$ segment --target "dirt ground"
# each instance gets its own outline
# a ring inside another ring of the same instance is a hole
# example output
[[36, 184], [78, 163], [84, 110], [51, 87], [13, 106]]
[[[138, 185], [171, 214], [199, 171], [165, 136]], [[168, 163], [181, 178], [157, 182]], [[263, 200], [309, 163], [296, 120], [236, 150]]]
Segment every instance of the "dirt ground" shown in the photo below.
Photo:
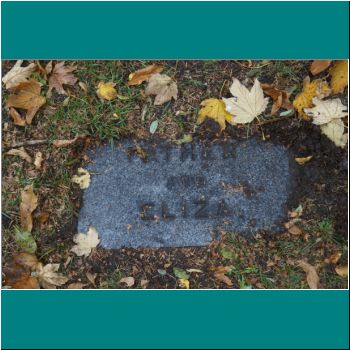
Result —
[[[230, 97], [229, 88], [234, 77], [250, 87], [256, 77], [262, 83], [275, 83], [281, 88], [291, 91], [291, 101], [301, 91], [303, 80], [309, 73], [310, 61], [231, 61], [76, 61], [77, 69], [74, 73], [87, 87], [87, 93], [77, 84], [65, 87], [69, 97], [54, 92], [44, 107], [36, 115], [32, 124], [24, 127], [15, 126], [5, 107], [8, 94], [3, 88], [2, 109], [2, 243], [3, 284], [6, 279], [6, 268], [20, 249], [14, 238], [14, 229], [20, 225], [19, 213], [20, 194], [25, 185], [32, 184], [38, 197], [38, 206], [33, 214], [34, 224], [32, 233], [38, 247], [35, 255], [43, 264], [60, 263], [60, 272], [70, 279], [61, 289], [80, 283], [82, 288], [128, 288], [120, 279], [133, 276], [135, 283], [131, 288], [182, 288], [173, 268], [197, 270], [189, 273], [190, 288], [268, 288], [272, 289], [309, 288], [305, 273], [297, 264], [302, 259], [314, 266], [320, 279], [320, 288], [347, 288], [347, 278], [336, 274], [336, 265], [346, 265], [348, 261], [348, 150], [336, 146], [320, 132], [320, 128], [309, 121], [303, 120], [295, 113], [287, 117], [265, 114], [260, 123], [237, 126], [228, 125], [222, 133], [215, 122], [208, 120], [200, 125], [196, 124], [201, 101], [208, 98]], [[301, 233], [295, 236], [286, 230], [277, 236], [261, 231], [252, 239], [245, 239], [233, 232], [223, 232], [222, 237], [207, 247], [166, 249], [124, 249], [108, 251], [98, 247], [87, 257], [78, 257], [70, 251], [76, 230], [82, 192], [71, 180], [78, 168], [86, 164], [88, 149], [127, 137], [136, 139], [161, 138], [173, 142], [186, 134], [190, 134], [204, 140], [222, 138], [238, 138], [256, 137], [288, 147], [294, 157], [312, 156], [312, 160], [298, 168], [295, 191], [289, 203], [291, 212], [301, 204], [303, 212], [298, 223]], [[153, 106], [153, 98], [144, 95], [145, 84], [127, 87], [128, 75], [136, 70], [154, 63], [164, 65], [164, 72], [178, 83], [179, 99], [160, 106]], [[36, 170], [33, 165], [17, 157], [10, 157], [5, 154], [15, 143], [45, 139], [45, 144], [24, 147], [32, 157], [39, 150], [44, 156], [42, 170]], [[99, 81], [113, 81], [122, 99], [104, 103], [95, 95]], [[68, 147], [54, 148], [53, 140], [72, 139], [78, 135], [84, 135]], [[150, 134], [149, 128], [154, 119], [160, 122], [155, 136]], [[224, 271], [230, 282], [218, 278], [216, 272], [223, 267], [229, 267]], [[13, 66], [14, 62], [2, 61], [2, 76]], [[47, 82], [36, 72], [34, 77], [43, 84], [43, 95], [47, 90]], [[337, 253], [342, 257], [335, 263], [330, 262], [330, 257]], [[347, 105], [347, 89], [339, 98]], [[319, 77], [330, 80], [324, 71]], [[44, 67], [47, 62], [40, 61]]]

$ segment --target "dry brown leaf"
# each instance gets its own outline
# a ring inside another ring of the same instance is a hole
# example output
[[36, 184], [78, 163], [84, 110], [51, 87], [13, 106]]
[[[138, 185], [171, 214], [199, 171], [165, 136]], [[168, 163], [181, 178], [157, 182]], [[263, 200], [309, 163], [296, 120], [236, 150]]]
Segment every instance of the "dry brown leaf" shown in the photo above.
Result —
[[214, 277], [219, 281], [224, 283], [229, 286], [232, 286], [233, 284], [229, 277], [226, 276], [225, 273], [230, 272], [232, 268], [231, 266], [220, 266], [216, 267], [212, 267], [211, 270], [214, 270]]
[[333, 94], [342, 93], [347, 85], [348, 85], [348, 62], [347, 60], [344, 60], [340, 61], [336, 61], [335, 65], [330, 69], [330, 73], [332, 77], [331, 82], [331, 86]]
[[152, 95], [156, 95], [154, 102], [154, 105], [161, 105], [169, 101], [173, 98], [177, 100], [178, 91], [176, 82], [173, 81], [169, 76], [162, 74], [156, 73], [151, 76], [148, 82], [148, 85], [145, 91], [146, 96]]
[[33, 271], [38, 263], [38, 261], [36, 256], [32, 254], [22, 252], [13, 257], [14, 262], [18, 264], [28, 268]]
[[302, 157], [296, 157], [295, 160], [299, 165], [303, 165], [311, 160], [313, 156], [311, 155], [312, 156]]
[[132, 277], [125, 277], [121, 279], [120, 279], [119, 283], [124, 283], [128, 286], [126, 287], [132, 287], [135, 283], [135, 279]]
[[295, 225], [294, 225], [292, 226], [288, 229], [288, 231], [289, 233], [296, 236], [301, 235], [303, 233], [301, 229]]
[[80, 137], [79, 135], [77, 136], [73, 139], [67, 140], [54, 140], [53, 142], [53, 146], [58, 147], [63, 147], [68, 146], [76, 142]]
[[314, 60], [311, 65], [310, 67], [310, 71], [312, 75], [316, 75], [322, 72], [327, 69], [330, 65], [332, 61], [333, 60]]
[[272, 115], [278, 112], [280, 108], [283, 108], [287, 110], [293, 109], [293, 106], [289, 99], [290, 94], [283, 90], [276, 88], [274, 84], [261, 84], [262, 90], [263, 88], [264, 93], [271, 97], [273, 101], [273, 104], [271, 110], [271, 115]]
[[334, 253], [329, 257], [325, 259], [325, 263], [330, 264], [336, 264], [340, 259], [342, 255], [342, 253], [340, 252], [336, 252]]
[[72, 283], [67, 286], [67, 289], [83, 289], [84, 285], [85, 286], [87, 285], [80, 282], [75, 282], [77, 283]]
[[65, 62], [66, 61], [61, 61], [63, 62], [58, 63], [55, 65], [52, 73], [49, 78], [49, 85], [48, 94], [50, 95], [52, 90], [55, 89], [59, 94], [63, 94], [65, 95], [67, 94], [65, 90], [64, 89], [63, 85], [74, 85], [77, 81], [78, 79], [71, 73], [77, 69], [77, 66], [72, 65], [68, 66], [64, 66]]
[[10, 150], [6, 153], [7, 155], [18, 156], [23, 159], [27, 161], [28, 163], [32, 163], [32, 159], [30, 155], [28, 154], [24, 148], [25, 147], [21, 147], [17, 149], [12, 149]]
[[344, 265], [339, 265], [335, 267], [335, 270], [338, 275], [342, 277], [347, 277], [348, 275], [348, 264]]
[[312, 289], [318, 289], [319, 287], [319, 277], [316, 270], [314, 266], [310, 265], [308, 262], [301, 260], [299, 261], [298, 262], [298, 266], [302, 268], [306, 274], [306, 276], [307, 282], [311, 290]]
[[14, 289], [40, 289], [40, 286], [37, 278], [36, 277], [28, 276], [24, 276], [20, 278], [12, 285], [13, 290]]
[[139, 85], [143, 82], [149, 79], [151, 75], [158, 73], [159, 73], [164, 69], [162, 68], [164, 67], [153, 64], [153, 65], [148, 66], [145, 68], [138, 70], [133, 73], [130, 74], [129, 77], [128, 85], [130, 86], [135, 85]]
[[9, 108], [9, 114], [12, 118], [13, 120], [15, 125], [21, 126], [25, 126], [26, 122], [25, 121], [21, 116], [16, 109], [12, 108]]
[[88, 88], [86, 83], [79, 81], [79, 82], [78, 84], [81, 89], [86, 93], [88, 92]]
[[149, 280], [142, 279], [140, 282], [141, 289], [142, 288], [144, 289], [147, 288], [148, 283], [149, 285]]
[[95, 287], [96, 287], [95, 278], [96, 280], [97, 274], [98, 273], [94, 273], [86, 272], [86, 276], [90, 283]]
[[35, 157], [34, 164], [36, 169], [39, 170], [41, 169], [42, 161], [43, 161], [43, 157], [42, 152], [39, 151], [35, 153]]
[[18, 60], [15, 64], [13, 68], [2, 78], [2, 80], [6, 87], [6, 89], [9, 89], [17, 87], [20, 83], [26, 82], [29, 77], [30, 77], [36, 66], [33, 62], [26, 67], [20, 67], [24, 60]]
[[32, 185], [27, 185], [21, 193], [20, 215], [21, 224], [21, 228], [24, 230], [31, 232], [33, 226], [32, 221], [32, 212], [37, 208], [38, 200], [36, 195], [34, 194]]
[[46, 98], [40, 95], [41, 87], [37, 81], [32, 79], [21, 83], [16, 87], [14, 91], [17, 94], [9, 95], [6, 106], [8, 107], [13, 107], [23, 109], [27, 111], [26, 116], [26, 123], [31, 124], [32, 120], [37, 112], [46, 102]]

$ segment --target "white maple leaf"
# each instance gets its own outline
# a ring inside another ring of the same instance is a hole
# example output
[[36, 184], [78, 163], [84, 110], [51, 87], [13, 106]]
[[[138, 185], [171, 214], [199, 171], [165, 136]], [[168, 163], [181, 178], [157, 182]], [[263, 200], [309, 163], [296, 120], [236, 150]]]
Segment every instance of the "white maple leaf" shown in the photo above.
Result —
[[13, 67], [2, 79], [2, 80], [5, 85], [7, 89], [13, 88], [20, 84], [21, 83], [27, 81], [27, 78], [29, 78], [36, 66], [33, 62], [26, 67], [20, 67], [24, 60], [18, 60]]
[[98, 237], [98, 233], [96, 229], [94, 227], [90, 226], [88, 231], [87, 234], [81, 233], [76, 234], [73, 239], [73, 241], [77, 244], [70, 250], [73, 252], [78, 256], [83, 256], [87, 257], [91, 252], [92, 248], [94, 248], [99, 244], [100, 240]]
[[335, 143], [335, 145], [342, 148], [346, 146], [348, 139], [348, 133], [344, 133], [345, 127], [343, 121], [340, 119], [334, 119], [328, 123], [320, 125], [321, 131], [331, 140]]
[[48, 264], [44, 266], [40, 263], [39, 263], [36, 268], [36, 273], [40, 283], [41, 284], [43, 288], [49, 289], [53, 289], [64, 284], [68, 281], [68, 278], [60, 273], [57, 272], [59, 268], [60, 264]]
[[250, 123], [263, 112], [264, 112], [268, 104], [269, 98], [264, 98], [264, 94], [259, 81], [256, 78], [253, 86], [250, 91], [242, 84], [240, 83], [238, 79], [234, 79], [234, 80], [230, 88], [230, 91], [233, 96], [232, 98], [223, 98], [225, 103], [227, 112], [233, 115], [233, 121], [239, 124]]
[[309, 116], [313, 118], [313, 123], [317, 125], [327, 124], [328, 123], [335, 119], [339, 119], [347, 116], [348, 115], [346, 106], [342, 104], [341, 100], [339, 98], [328, 100], [322, 100], [317, 97], [313, 98], [313, 104], [316, 106], [312, 108], [304, 108], [304, 112]]

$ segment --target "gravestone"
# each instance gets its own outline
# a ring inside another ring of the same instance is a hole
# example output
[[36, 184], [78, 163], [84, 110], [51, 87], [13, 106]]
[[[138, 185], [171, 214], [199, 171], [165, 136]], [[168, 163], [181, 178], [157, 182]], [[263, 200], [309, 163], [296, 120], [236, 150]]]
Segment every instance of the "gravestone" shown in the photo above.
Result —
[[92, 175], [91, 184], [84, 192], [82, 208], [79, 215], [78, 232], [86, 232], [90, 225], [95, 227], [100, 235], [102, 247], [111, 249], [125, 247], [170, 247], [201, 246], [209, 244], [218, 232], [231, 231], [247, 235], [262, 230], [277, 232], [281, 230], [281, 222], [286, 219], [288, 197], [292, 181], [291, 162], [287, 150], [282, 146], [256, 140], [252, 138], [244, 141], [218, 141], [205, 144], [198, 141], [179, 146], [160, 141], [151, 143], [126, 140], [116, 145], [99, 147], [90, 153], [90, 157], [92, 161], [87, 168]]

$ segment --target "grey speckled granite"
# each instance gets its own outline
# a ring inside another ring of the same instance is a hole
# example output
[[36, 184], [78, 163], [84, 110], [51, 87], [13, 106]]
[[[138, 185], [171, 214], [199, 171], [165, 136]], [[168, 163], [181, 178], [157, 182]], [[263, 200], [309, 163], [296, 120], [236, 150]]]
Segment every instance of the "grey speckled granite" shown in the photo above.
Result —
[[129, 139], [112, 147], [106, 146], [98, 148], [90, 153], [92, 162], [87, 168], [92, 174], [92, 180], [89, 188], [84, 192], [82, 208], [80, 212], [78, 227], [79, 232], [86, 232], [90, 225], [95, 226], [101, 238], [101, 244], [104, 248], [139, 247], [175, 247], [208, 245], [219, 230], [228, 230], [248, 235], [262, 229], [272, 232], [279, 231], [281, 221], [286, 218], [286, 206], [291, 184], [290, 158], [285, 148], [269, 143], [262, 143], [252, 138], [245, 141], [219, 141], [206, 146], [197, 141], [181, 146], [170, 145], [164, 142], [146, 143], [138, 143], [147, 154], [147, 159], [142, 159], [137, 155], [135, 143]]

